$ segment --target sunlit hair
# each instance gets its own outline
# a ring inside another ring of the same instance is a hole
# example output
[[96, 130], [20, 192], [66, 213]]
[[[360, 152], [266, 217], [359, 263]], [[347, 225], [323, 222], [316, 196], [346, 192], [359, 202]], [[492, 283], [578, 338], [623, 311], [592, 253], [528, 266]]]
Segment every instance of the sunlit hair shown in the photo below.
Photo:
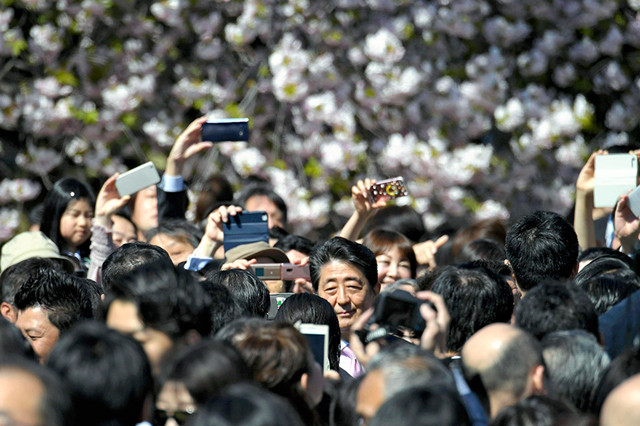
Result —
[[[69, 177], [57, 181], [47, 195], [44, 201], [44, 210], [40, 230], [55, 243], [61, 252], [65, 246], [65, 241], [60, 232], [60, 220], [70, 203], [79, 200], [86, 200], [93, 210], [95, 203], [95, 197], [90, 187], [74, 178]], [[79, 250], [82, 257], [88, 257], [90, 250], [90, 239], [80, 245]]]
[[362, 243], [372, 251], [375, 256], [387, 254], [395, 248], [397, 248], [400, 252], [402, 257], [406, 258], [410, 262], [411, 278], [416, 278], [417, 261], [413, 250], [412, 243], [409, 239], [402, 234], [398, 232], [380, 229], [375, 229], [368, 233], [364, 238]]

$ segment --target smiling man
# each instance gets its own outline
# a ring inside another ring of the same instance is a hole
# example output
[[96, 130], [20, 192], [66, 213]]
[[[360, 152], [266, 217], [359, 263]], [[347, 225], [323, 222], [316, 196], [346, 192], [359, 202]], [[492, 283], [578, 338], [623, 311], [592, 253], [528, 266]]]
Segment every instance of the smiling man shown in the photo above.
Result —
[[340, 237], [335, 237], [318, 247], [310, 256], [310, 271], [314, 290], [331, 304], [338, 318], [342, 337], [340, 363], [340, 367], [353, 376], [357, 376], [362, 373], [362, 369], [348, 345], [352, 325], [360, 316], [363, 312], [372, 307], [375, 297], [379, 292], [380, 286], [377, 282], [377, 265], [374, 253], [364, 246]]

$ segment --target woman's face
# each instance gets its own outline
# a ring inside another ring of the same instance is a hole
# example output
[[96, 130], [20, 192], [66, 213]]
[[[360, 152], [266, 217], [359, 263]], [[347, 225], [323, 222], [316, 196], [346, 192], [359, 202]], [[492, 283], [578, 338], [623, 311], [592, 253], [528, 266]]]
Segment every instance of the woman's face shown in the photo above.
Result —
[[400, 279], [413, 278], [411, 275], [411, 264], [408, 258], [401, 253], [400, 249], [395, 245], [390, 251], [377, 255], [376, 259], [378, 267], [378, 283], [380, 283], [382, 288]]
[[71, 201], [62, 215], [60, 219], [59, 230], [66, 243], [64, 249], [73, 252], [77, 251], [78, 247], [88, 240], [91, 235], [91, 231], [93, 215], [93, 208], [86, 199], [80, 199]]

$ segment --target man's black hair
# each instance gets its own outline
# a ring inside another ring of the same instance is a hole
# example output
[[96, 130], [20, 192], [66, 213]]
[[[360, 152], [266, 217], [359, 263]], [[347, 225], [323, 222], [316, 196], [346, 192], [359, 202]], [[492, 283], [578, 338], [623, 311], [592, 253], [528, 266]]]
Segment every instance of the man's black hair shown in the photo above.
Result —
[[357, 268], [366, 278], [370, 289], [373, 290], [377, 283], [377, 264], [375, 256], [371, 250], [363, 245], [346, 239], [341, 237], [334, 237], [315, 248], [310, 257], [310, 271], [313, 288], [317, 293], [319, 285], [321, 272], [323, 266], [333, 261], [337, 261], [347, 263]]
[[60, 271], [64, 270], [60, 263], [56, 262], [52, 259], [46, 258], [37, 257], [24, 260], [7, 268], [0, 276], [0, 288], [2, 301], [13, 305], [15, 295], [19, 288], [27, 279], [31, 275], [45, 269], [54, 269]]
[[39, 404], [39, 416], [43, 425], [50, 426], [66, 426], [72, 423], [73, 415], [73, 409], [70, 396], [60, 379], [56, 374], [38, 363], [20, 358], [16, 357], [0, 358], [0, 374], [16, 371], [28, 374], [34, 377], [42, 384], [43, 390], [43, 394]]
[[578, 262], [593, 260], [604, 257], [607, 258], [615, 258], [622, 261], [627, 264], [630, 269], [634, 268], [633, 260], [627, 255], [617, 250], [614, 250], [608, 247], [591, 247], [581, 252], [578, 258]]
[[572, 276], [577, 260], [579, 248], [576, 234], [572, 226], [556, 213], [544, 211], [538, 211], [519, 220], [508, 230], [505, 248], [507, 257], [513, 269], [519, 288], [526, 292], [544, 280], [555, 279], [566, 279]]
[[509, 322], [513, 311], [513, 294], [505, 279], [489, 269], [471, 264], [467, 264], [456, 267], [449, 267], [437, 278], [432, 287], [432, 291], [441, 295], [450, 313], [451, 321], [447, 338], [447, 350], [454, 352], [460, 352], [465, 342], [476, 332], [487, 325], [498, 322]]
[[570, 423], [558, 423], [565, 418], [577, 412], [569, 403], [544, 395], [532, 395], [514, 404], [503, 409], [491, 423], [492, 426], [538, 425], [572, 424]]
[[47, 359], [46, 365], [58, 374], [71, 394], [74, 410], [74, 425], [137, 425], [141, 420], [146, 399], [153, 393], [153, 382], [149, 362], [140, 344], [131, 337], [122, 334], [101, 323], [92, 321], [80, 323], [59, 339]]
[[224, 271], [217, 271], [206, 275], [207, 280], [225, 286], [233, 298], [243, 310], [261, 318], [265, 318], [270, 309], [270, 299], [269, 292], [265, 284], [253, 274], [247, 271], [238, 269], [231, 269]]
[[465, 405], [457, 391], [445, 386], [426, 386], [408, 388], [385, 400], [369, 423], [373, 426], [400, 426], [404, 425], [437, 426], [463, 426], [472, 424], [466, 411]]
[[124, 244], [109, 255], [102, 265], [102, 284], [106, 294], [115, 283], [121, 283], [125, 281], [130, 281], [130, 276], [139, 268], [147, 264], [152, 264], [161, 269], [167, 273], [174, 269], [173, 263], [168, 253], [160, 247], [144, 242], [131, 242], [133, 243]]
[[543, 282], [528, 292], [516, 306], [514, 316], [516, 325], [532, 333], [537, 339], [541, 339], [548, 333], [559, 330], [581, 329], [591, 333], [598, 339], [599, 335], [598, 324], [598, 318], [593, 304], [584, 290], [577, 287], [574, 283], [569, 281], [564, 283], [560, 282]]
[[545, 336], [541, 342], [547, 375], [552, 382], [555, 395], [569, 401], [582, 412], [586, 412], [591, 402], [592, 395], [610, 361], [608, 356], [593, 335], [582, 330], [564, 330], [550, 333]]
[[235, 347], [221, 340], [206, 338], [197, 343], [181, 350], [169, 363], [163, 376], [163, 383], [170, 381], [183, 383], [198, 407], [204, 405], [206, 401], [217, 395], [228, 386], [243, 381], [249, 381], [252, 377], [245, 361]]
[[237, 199], [237, 203], [242, 206], [245, 206], [247, 201], [254, 196], [263, 196], [268, 198], [282, 214], [283, 222], [286, 227], [288, 217], [287, 206], [284, 200], [267, 184], [251, 184], [242, 191]]
[[599, 275], [585, 282], [575, 282], [579, 287], [586, 291], [589, 298], [593, 303], [597, 314], [601, 315], [633, 293], [640, 289], [640, 279], [635, 272], [628, 270], [618, 270], [612, 272]]
[[255, 384], [249, 383], [239, 383], [229, 387], [220, 395], [210, 400], [204, 406], [199, 407], [189, 424], [193, 426], [234, 426], [240, 424], [250, 426], [300, 426], [305, 425], [293, 407], [286, 399]]
[[66, 273], [48, 269], [44, 269], [35, 274], [31, 274], [15, 295], [15, 306], [20, 311], [38, 306], [42, 307], [46, 311], [49, 321], [62, 333], [81, 320], [94, 318], [93, 302], [96, 296], [91, 293], [96, 290], [86, 285], [84, 279]]
[[140, 266], [124, 280], [114, 282], [105, 299], [105, 306], [104, 313], [108, 312], [110, 304], [115, 300], [127, 301], [136, 305], [141, 319], [145, 326], [149, 327], [162, 332], [168, 336], [176, 343], [191, 330], [197, 331], [202, 337], [211, 334], [211, 318], [210, 297], [198, 281], [193, 278], [187, 271], [176, 271], [171, 264], [169, 269], [165, 258], [161, 260]]
[[455, 263], [465, 263], [477, 260], [486, 260], [503, 262], [506, 257], [504, 246], [493, 239], [489, 238], [479, 238], [464, 245], [458, 254], [455, 258]]
[[211, 316], [212, 320], [211, 335], [215, 335], [222, 327], [238, 318], [245, 316], [251, 316], [250, 312], [242, 308], [234, 298], [229, 290], [224, 285], [206, 280], [199, 283], [209, 295], [211, 300]]
[[313, 250], [314, 246], [313, 242], [307, 238], [302, 236], [293, 234], [289, 234], [279, 239], [277, 243], [273, 246], [282, 250], [286, 253], [291, 250], [295, 250], [301, 253], [306, 255], [310, 255]]

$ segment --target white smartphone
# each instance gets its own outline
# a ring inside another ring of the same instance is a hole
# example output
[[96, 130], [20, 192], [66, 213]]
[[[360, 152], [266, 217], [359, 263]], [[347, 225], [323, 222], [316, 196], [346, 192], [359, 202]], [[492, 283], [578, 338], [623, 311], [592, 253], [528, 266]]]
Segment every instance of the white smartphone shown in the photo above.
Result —
[[154, 185], [160, 182], [160, 177], [153, 163], [150, 161], [141, 165], [122, 174], [116, 179], [115, 184], [117, 190], [121, 197], [133, 194], [152, 185]]
[[632, 154], [611, 154], [607, 155], [598, 155], [595, 159], [594, 188], [594, 207], [613, 207], [621, 195], [625, 194], [630, 190], [636, 188], [637, 184], [638, 166], [637, 157]]
[[295, 325], [298, 329], [306, 338], [310, 346], [315, 359], [323, 369], [324, 375], [330, 369], [328, 353], [329, 330], [329, 326], [325, 324], [319, 324], [301, 323]]
[[632, 212], [636, 217], [640, 217], [640, 186], [637, 186], [629, 195], [628, 201], [629, 207]]

